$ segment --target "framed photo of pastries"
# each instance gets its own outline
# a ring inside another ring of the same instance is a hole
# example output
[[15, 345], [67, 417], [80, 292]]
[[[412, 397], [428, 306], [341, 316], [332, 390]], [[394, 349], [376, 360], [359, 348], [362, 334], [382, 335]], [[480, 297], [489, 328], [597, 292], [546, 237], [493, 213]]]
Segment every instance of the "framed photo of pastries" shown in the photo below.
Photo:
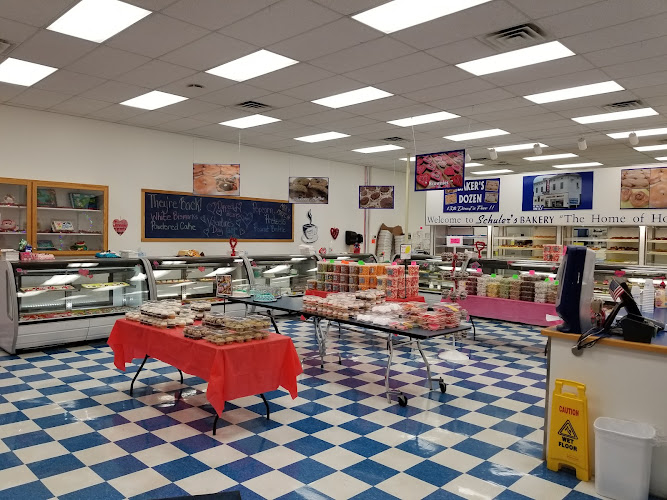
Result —
[[240, 164], [204, 164], [198, 163], [193, 165], [193, 194], [203, 195], [226, 196], [240, 196]]
[[359, 186], [359, 209], [394, 209], [394, 186]]
[[649, 208], [662, 209], [667, 208], [667, 167], [658, 167], [654, 168], [622, 169], [621, 175], [620, 209], [644, 209]]
[[300, 204], [328, 204], [329, 188], [329, 177], [289, 177], [289, 194], [288, 199], [289, 203]]

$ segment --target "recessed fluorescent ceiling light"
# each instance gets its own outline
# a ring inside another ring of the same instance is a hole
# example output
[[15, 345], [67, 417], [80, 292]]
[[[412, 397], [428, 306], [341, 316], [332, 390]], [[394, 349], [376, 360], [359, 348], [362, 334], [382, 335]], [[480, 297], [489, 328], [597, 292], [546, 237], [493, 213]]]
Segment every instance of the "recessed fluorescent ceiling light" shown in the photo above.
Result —
[[663, 144], [665, 145], [652, 145], [635, 147], [632, 149], [634, 149], [641, 152], [648, 151], [652, 151], [667, 150], [667, 144]]
[[252, 115], [240, 118], [219, 123], [218, 124], [243, 129], [277, 122], [282, 120], [275, 118], [260, 114]]
[[408, 158], [402, 157], [404, 158], [399, 158], [400, 161], [409, 161], [415, 161], [416, 159], [416, 157], [412, 156], [411, 158], [410, 156], [409, 160], [408, 159]]
[[489, 129], [485, 130], [454, 135], [443, 137], [446, 139], [454, 141], [464, 141], [484, 138], [509, 134], [509, 132], [499, 129]]
[[[528, 143], [524, 144], [510, 145], [494, 147], [496, 152], [508, 152], [512, 151], [531, 150], [534, 148], [535, 143]], [[545, 144], [539, 143], [539, 146], [543, 148], [550, 147]]]
[[614, 81], [608, 81], [599, 83], [567, 88], [559, 90], [524, 96], [527, 99], [538, 104], [547, 103], [577, 98], [602, 94], [625, 90], [624, 88]]
[[523, 158], [524, 160], [533, 161], [551, 160], [558, 159], [578, 157], [578, 155], [571, 153], [563, 153], [561, 154], [546, 155], [527, 157]]
[[325, 141], [347, 137], [350, 135], [336, 132], [327, 132], [323, 133], [306, 136], [295, 138], [295, 140], [303, 141], [304, 142], [313, 143]]
[[104, 41], [149, 15], [152, 12], [118, 0], [82, 0], [53, 23], [47, 29], [75, 37], [99, 43]]
[[459, 117], [458, 115], [442, 111], [444, 112], [439, 112], [428, 114], [407, 118], [390, 121], [388, 123], [402, 127], [406, 127], [423, 124], [430, 123], [447, 120]]
[[351, 17], [362, 23], [388, 34], [435, 19], [486, 3], [491, 0], [460, 0], [456, 1], [430, 0], [394, 0]]
[[465, 163], [465, 167], [474, 167], [483, 166], [483, 164], [474, 162], [469, 162], [471, 163]]
[[601, 166], [604, 164], [597, 162], [586, 162], [584, 163], [579, 163], [564, 165], [553, 165], [553, 168], [564, 169], [572, 168], [589, 167]]
[[245, 81], [292, 65], [299, 62], [295, 60], [266, 50], [259, 50], [259, 51], [221, 65], [206, 71], [208, 73], [239, 82]]
[[651, 108], [644, 108], [639, 109], [616, 112], [593, 115], [572, 118], [573, 121], [582, 124], [587, 124], [635, 118], [658, 115], [658, 112]]
[[371, 147], [352, 150], [355, 152], [364, 153], [372, 153], [388, 151], [401, 149], [405, 149], [403, 147], [391, 144], [387, 145], [377, 146]]
[[514, 170], [506, 169], [499, 169], [497, 170], [477, 171], [471, 172], [471, 174], [476, 175], [490, 175], [495, 174], [512, 173], [513, 171]]
[[558, 59], [575, 55], [572, 51], [559, 42], [555, 41], [483, 58], [455, 65], [456, 66], [477, 76], [479, 76], [540, 63]]
[[656, 157], [655, 159], [659, 161], [667, 161], [667, 157]]
[[8, 58], [0, 64], [0, 82], [4, 82], [17, 85], [26, 86], [31, 86], [57, 70], [56, 68], [12, 58]]
[[607, 134], [610, 138], [617, 139], [627, 139], [631, 133], [635, 133], [639, 137], [643, 137], [659, 135], [667, 135], [667, 128], [657, 128], [655, 129], [650, 129], [630, 131], [624, 132]]
[[314, 103], [333, 108], [339, 108], [352, 105], [370, 101], [391, 96], [394, 95], [390, 93], [370, 86], [359, 89], [312, 101]]
[[183, 101], [188, 99], [188, 98], [172, 94], [159, 91], [152, 91], [147, 93], [120, 103], [120, 104], [133, 107], [149, 110], [153, 110]]

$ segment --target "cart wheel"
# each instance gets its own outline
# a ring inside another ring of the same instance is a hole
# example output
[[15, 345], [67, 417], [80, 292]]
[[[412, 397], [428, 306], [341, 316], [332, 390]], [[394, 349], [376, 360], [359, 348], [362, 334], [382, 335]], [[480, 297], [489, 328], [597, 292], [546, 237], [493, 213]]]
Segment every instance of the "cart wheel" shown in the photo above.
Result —
[[446, 393], [447, 387], [447, 383], [446, 385], [442, 379], [439, 380], [439, 385], [441, 393]]
[[397, 399], [398, 399], [398, 402], [401, 407], [406, 407], [408, 403], [407, 397], [404, 395], [399, 395]]

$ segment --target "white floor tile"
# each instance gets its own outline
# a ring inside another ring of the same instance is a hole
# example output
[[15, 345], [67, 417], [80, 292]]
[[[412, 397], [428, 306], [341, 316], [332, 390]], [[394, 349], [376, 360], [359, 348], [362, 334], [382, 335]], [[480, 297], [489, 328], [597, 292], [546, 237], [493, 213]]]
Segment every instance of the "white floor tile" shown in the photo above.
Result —
[[97, 431], [110, 441], [118, 441], [146, 433], [146, 429], [143, 428], [132, 422], [124, 424], [110, 427]]
[[532, 476], [525, 476], [510, 486], [510, 490], [532, 498], [538, 498], [541, 500], [561, 500], [570, 493], [569, 488]]
[[449, 448], [435, 455], [430, 458], [431, 461], [463, 473], [467, 472], [485, 461], [476, 457], [460, 452], [452, 448]]
[[445, 429], [436, 428], [420, 434], [420, 438], [429, 440], [430, 441], [441, 446], [452, 447], [464, 440], [468, 438], [464, 435], [452, 432]]
[[[283, 445], [301, 438], [308, 435], [301, 431], [288, 426], [283, 426], [266, 431], [259, 434], [262, 437], [280, 445]], [[318, 418], [322, 416], [319, 414]]]
[[425, 459], [396, 448], [391, 448], [371, 457], [372, 460], [393, 469], [400, 471], [406, 470], [423, 461]]
[[486, 481], [482, 480], [470, 475], [461, 475], [443, 486], [443, 489], [464, 498], [472, 500], [491, 500], [504, 491], [505, 487]]
[[260, 476], [256, 477], [243, 483], [244, 486], [265, 498], [271, 500], [284, 495], [301, 487], [303, 483], [277, 470], [275, 470]]
[[111, 480], [108, 483], [126, 497], [131, 497], [153, 490], [170, 483], [170, 481], [152, 469], [145, 469]]
[[338, 447], [334, 447], [312, 456], [310, 458], [337, 470], [342, 470], [364, 460], [364, 457], [348, 450]]
[[337, 472], [316, 481], [310, 485], [318, 490], [323, 492], [336, 500], [345, 500], [357, 495], [370, 488], [370, 485], [363, 482], [342, 472]]
[[223, 491], [236, 485], [237, 483], [217, 470], [211, 469], [178, 481], [175, 484], [187, 492], [191, 495], [201, 495], [217, 493]]
[[54, 441], [14, 450], [14, 454], [25, 464], [27, 464], [60, 456], [69, 454], [68, 450], [58, 442]]
[[421, 499], [437, 490], [438, 488], [429, 483], [423, 481], [419, 479], [404, 473], [400, 473], [376, 485], [377, 488], [403, 500], [417, 500]]
[[[134, 457], [150, 467], [154, 467], [159, 465], [185, 457], [187, 454], [170, 443], [166, 443], [151, 448], [133, 453]], [[209, 450], [217, 450], [217, 448], [212, 448]]]
[[25, 484], [35, 481], [37, 478], [29, 468], [25, 465], [21, 465], [4, 469], [0, 469], [0, 491], [6, 489]]
[[56, 496], [64, 495], [68, 493], [104, 482], [103, 479], [90, 469], [85, 468], [75, 470], [49, 477], [42, 480], [43, 484]]
[[531, 456], [518, 453], [508, 449], [504, 449], [488, 459], [491, 462], [499, 464], [510, 468], [519, 472], [528, 473], [542, 463], [542, 461]]
[[265, 464], [274, 469], [279, 469], [291, 464], [302, 460], [306, 458], [304, 455], [285, 447], [279, 446], [254, 454], [253, 458]]
[[106, 461], [122, 457], [128, 454], [126, 451], [114, 443], [105, 444], [77, 451], [73, 453], [80, 461], [89, 467]]

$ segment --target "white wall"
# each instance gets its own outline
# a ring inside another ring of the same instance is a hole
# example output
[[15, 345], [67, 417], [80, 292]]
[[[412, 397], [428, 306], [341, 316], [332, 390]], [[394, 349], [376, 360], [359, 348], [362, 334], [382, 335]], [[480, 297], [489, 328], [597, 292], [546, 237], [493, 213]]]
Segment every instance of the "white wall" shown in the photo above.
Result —
[[[228, 253], [229, 247], [227, 243], [185, 242], [141, 242], [141, 188], [192, 192], [192, 163], [241, 163], [241, 196], [287, 200], [288, 176], [326, 176], [330, 178], [330, 196], [328, 205], [295, 205], [295, 243], [240, 243], [238, 249], [257, 254], [297, 252], [300, 242], [301, 226], [307, 222], [306, 213], [311, 208], [314, 222], [319, 228], [320, 238], [314, 245], [316, 250], [323, 246], [338, 252], [348, 250], [343, 241], [345, 229], [364, 233], [364, 210], [358, 209], [358, 186], [364, 184], [365, 167], [243, 146], [240, 151], [238, 145], [116, 124], [8, 106], [0, 106], [0, 176], [66, 182], [109, 185], [109, 248], [116, 250], [141, 248], [151, 255], [170, 255], [180, 249], [193, 248], [212, 254]], [[397, 198], [394, 210], [368, 210], [370, 235], [375, 234], [381, 223], [405, 225], [405, 173], [372, 168], [369, 172], [370, 184], [396, 185]], [[410, 232], [424, 224], [424, 196], [411, 193]], [[110, 227], [113, 218], [126, 218], [129, 223], [128, 229], [121, 237]], [[336, 241], [331, 240], [329, 229], [337, 226], [341, 233]]]

